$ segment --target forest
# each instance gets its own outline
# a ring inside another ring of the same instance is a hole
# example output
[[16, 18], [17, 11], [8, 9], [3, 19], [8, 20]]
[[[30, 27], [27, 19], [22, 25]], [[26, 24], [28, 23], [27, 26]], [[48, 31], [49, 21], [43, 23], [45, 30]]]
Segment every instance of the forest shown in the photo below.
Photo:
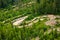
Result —
[[0, 40], [60, 40], [60, 0], [0, 0]]

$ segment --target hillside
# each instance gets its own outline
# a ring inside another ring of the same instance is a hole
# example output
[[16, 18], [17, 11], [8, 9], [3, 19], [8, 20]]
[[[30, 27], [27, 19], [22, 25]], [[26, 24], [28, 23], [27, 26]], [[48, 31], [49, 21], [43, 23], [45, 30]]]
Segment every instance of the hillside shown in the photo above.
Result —
[[0, 40], [60, 40], [60, 4], [59, 0], [0, 0]]

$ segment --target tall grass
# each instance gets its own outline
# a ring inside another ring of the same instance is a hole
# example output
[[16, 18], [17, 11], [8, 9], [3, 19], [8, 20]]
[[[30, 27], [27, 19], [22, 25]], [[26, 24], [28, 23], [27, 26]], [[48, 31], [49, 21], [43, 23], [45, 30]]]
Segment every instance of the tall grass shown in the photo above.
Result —
[[[55, 40], [56, 38], [57, 40], [60, 39], [60, 36], [59, 35], [60, 35], [60, 33], [58, 33], [57, 31], [53, 31], [50, 34], [46, 34], [44, 35], [44, 33], [49, 29], [51, 28], [49, 26], [46, 26], [47, 25], [41, 24], [41, 22], [38, 22], [32, 26], [31, 28], [28, 28], [26, 27], [26, 28], [24, 27], [23, 28], [17, 28], [17, 26], [16, 27], [15, 26], [12, 26], [12, 24], [11, 23], [7, 23], [7, 24], [0, 23], [0, 40], [31, 40], [33, 38], [39, 37], [40, 38], [40, 40], [48, 40], [49, 39], [49, 40], [53, 40], [53, 39]], [[40, 24], [40, 25], [39, 24]], [[14, 27], [15, 27], [15, 28]], [[53, 33], [53, 34], [52, 34]]]

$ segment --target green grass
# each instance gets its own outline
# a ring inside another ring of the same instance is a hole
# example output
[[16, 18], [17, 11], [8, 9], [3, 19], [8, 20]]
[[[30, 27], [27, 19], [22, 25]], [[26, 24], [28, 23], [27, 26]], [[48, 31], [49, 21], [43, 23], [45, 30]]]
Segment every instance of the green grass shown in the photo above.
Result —
[[[44, 15], [46, 12], [46, 15], [49, 13], [55, 14], [55, 11], [57, 14], [60, 13], [58, 11], [56, 12], [56, 10], [54, 10], [54, 8], [52, 4], [53, 3], [55, 2], [50, 3], [52, 2], [48, 3], [49, 1], [46, 0], [46, 4], [44, 0], [43, 0], [39, 3], [37, 3], [30, 5], [32, 6], [27, 7], [27, 6], [20, 8], [19, 9], [14, 11], [13, 9], [15, 9], [10, 7], [9, 9], [9, 7], [5, 9], [0, 9], [0, 40], [31, 40], [32, 38], [36, 39], [34, 38], [39, 37], [40, 39], [41, 40], [60, 40], [60, 32], [59, 32], [55, 30], [56, 31], [51, 31], [51, 33], [47, 34], [47, 32], [44, 36], [44, 33], [48, 31], [50, 28], [51, 30], [51, 27], [46, 25], [45, 26], [45, 22], [47, 21], [47, 18], [42, 18], [45, 20], [41, 21], [40, 20], [36, 23], [35, 23], [31, 26], [26, 26], [25, 28], [24, 24], [25, 26], [24, 22], [27, 21], [29, 21], [38, 16], [40, 16]], [[11, 22], [13, 20], [27, 15], [29, 15], [29, 17], [23, 21], [22, 26], [23, 24], [23, 28], [18, 28], [18, 26], [13, 26]], [[23, 3], [26, 3], [27, 1], [27, 3], [31, 1], [29, 0], [23, 0]], [[60, 23], [59, 22], [56, 26], [55, 24], [55, 28], [60, 27]], [[4, 20], [8, 20], [6, 22], [8, 23], [4, 23], [1, 21], [6, 21]], [[58, 20], [60, 19], [55, 19]], [[22, 16], [20, 16], [21, 14]], [[23, 14], [24, 14], [25, 15], [23, 15]], [[42, 14], [43, 15], [41, 15], [41, 14]]]
[[52, 31], [50, 34], [43, 35], [44, 33], [45, 32], [50, 29], [50, 26], [47, 26], [43, 23], [46, 21], [40, 21], [38, 22], [34, 24], [33, 24], [31, 28], [29, 27], [28, 29], [27, 27], [25, 28], [26, 27], [21, 28], [17, 28], [17, 25], [16, 28], [14, 28], [15, 26], [14, 27], [11, 23], [3, 24], [5, 23], [0, 23], [0, 40], [29, 40], [33, 38], [36, 38], [37, 36], [41, 39], [39, 40], [44, 40], [45, 39], [47, 40], [50, 39], [48, 40], [57, 39], [57, 40], [60, 39], [59, 36], [60, 38], [59, 34], [60, 36], [60, 33], [56, 34], [58, 35], [57, 38], [55, 37], [56, 35], [54, 30], [52, 35]]

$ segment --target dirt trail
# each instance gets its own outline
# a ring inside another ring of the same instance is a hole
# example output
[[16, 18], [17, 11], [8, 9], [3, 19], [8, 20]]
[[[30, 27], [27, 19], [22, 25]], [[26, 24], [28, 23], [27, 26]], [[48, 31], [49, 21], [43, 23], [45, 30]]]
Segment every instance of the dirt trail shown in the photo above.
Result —
[[37, 3], [33, 1], [32, 2], [26, 3], [22, 5], [22, 7], [33, 4], [33, 3]]
[[60, 16], [52, 15], [48, 15], [46, 16], [50, 19], [46, 22], [45, 23], [45, 24], [51, 26], [55, 26], [57, 24], [57, 20], [54, 19], [59, 18], [60, 18]]
[[[26, 23], [27, 25], [25, 25], [27, 27], [28, 25], [29, 27], [32, 26], [34, 23], [37, 23], [39, 21], [39, 18], [42, 21], [45, 19], [43, 17], [46, 17], [47, 18], [48, 17], [50, 20], [47, 21], [47, 22], [44, 23], [50, 25], [52, 24], [52, 25], [55, 25], [57, 23], [54, 21], [56, 17], [54, 15], [43, 15], [43, 16], [38, 16], [38, 17], [36, 17], [33, 19], [29, 21], [26, 21]], [[20, 25], [27, 17], [22, 17], [17, 19], [15, 19], [15, 22], [13, 22], [13, 25]], [[23, 27], [23, 25], [20, 26], [18, 28], [20, 28]], [[52, 20], [52, 19], [54, 19]], [[50, 18], [49, 17], [50, 17]], [[51, 17], [52, 17], [52, 18]]]
[[[31, 2], [22, 4], [21, 7], [22, 9], [24, 6], [28, 6], [28, 7], [35, 3], [37, 3], [33, 1]], [[20, 8], [16, 6], [12, 6], [14, 7], [13, 11], [15, 11], [19, 9], [20, 9]]]
[[14, 20], [16, 20], [17, 21], [13, 22], [13, 25], [19, 25], [29, 16], [25, 16], [20, 18]]
[[35, 17], [35, 18], [27, 22], [29, 24], [24, 26], [32, 26], [34, 24], [32, 23], [37, 23], [39, 21], [40, 15], [39, 17]]

